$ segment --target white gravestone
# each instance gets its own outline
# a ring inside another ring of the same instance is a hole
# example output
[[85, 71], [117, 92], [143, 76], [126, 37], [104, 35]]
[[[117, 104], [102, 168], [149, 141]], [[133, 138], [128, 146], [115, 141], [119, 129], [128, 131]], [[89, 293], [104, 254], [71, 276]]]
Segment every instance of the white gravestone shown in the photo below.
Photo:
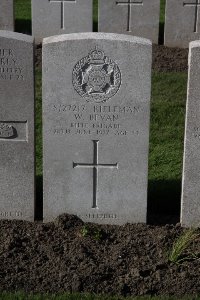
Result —
[[44, 40], [43, 49], [43, 106], [44, 168], [44, 220], [49, 221], [63, 213], [75, 214], [85, 221], [95, 222], [105, 224], [123, 224], [127, 222], [146, 222], [147, 200], [148, 149], [149, 141], [149, 128], [152, 44], [149, 40], [124, 35], [85, 33], [51, 37]]
[[155, 43], [158, 43], [159, 29], [160, 2], [160, 0], [110, 0], [99, 0], [99, 32], [111, 32], [128, 34], [142, 37], [150, 39]]
[[14, 11], [13, 0], [0, 0], [0, 30], [6, 30], [13, 31], [14, 29]]
[[181, 218], [181, 225], [188, 227], [200, 227], [200, 101], [199, 103], [200, 95], [200, 84], [199, 86], [200, 78], [200, 41], [190, 42], [189, 63], [188, 95], [187, 100], [186, 121], [185, 138], [184, 161], [183, 174], [182, 195]]
[[0, 31], [0, 190], [0, 219], [20, 219], [34, 221], [34, 185], [35, 181], [34, 150], [34, 79], [33, 56], [33, 38], [22, 34], [5, 31]]
[[93, 0], [32, 0], [32, 34], [34, 35], [36, 43], [42, 42], [42, 39], [49, 36], [62, 34], [66, 33], [83, 32], [91, 32], [93, 27]]
[[165, 45], [171, 47], [175, 47], [188, 48], [191, 41], [196, 40], [200, 38], [200, 0], [166, 0], [165, 27]]

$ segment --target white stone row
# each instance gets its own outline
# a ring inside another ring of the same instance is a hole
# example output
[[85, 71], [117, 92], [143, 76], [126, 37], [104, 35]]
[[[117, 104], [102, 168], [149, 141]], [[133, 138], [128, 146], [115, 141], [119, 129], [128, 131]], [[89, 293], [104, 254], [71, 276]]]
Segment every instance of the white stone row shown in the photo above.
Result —
[[[43, 154], [44, 202], [44, 221], [51, 221], [60, 214], [67, 213], [78, 215], [82, 220], [104, 224], [146, 223], [147, 205], [147, 187], [150, 107], [152, 46], [151, 42], [145, 39], [126, 35], [94, 33], [81, 33], [56, 36], [45, 39], [43, 45], [43, 142], [44, 150]], [[34, 125], [34, 96], [33, 37], [6, 31], [0, 31], [0, 190], [0, 219], [11, 219], [34, 220], [35, 192]]]
[[[99, 23], [98, 32], [104, 32], [121, 33], [144, 37], [150, 39], [155, 43], [158, 43], [159, 27], [160, 0], [124, 0], [120, 1], [114, 0], [99, 0]], [[42, 41], [43, 38], [59, 34], [83, 32], [93, 32], [93, 0], [32, 0], [32, 33], [35, 37], [37, 43]]]
[[[99, 21], [98, 32], [107, 32], [129, 34], [135, 36], [139, 36], [150, 39], [154, 43], [158, 44], [159, 30], [160, 4], [160, 0], [99, 0], [99, 14], [98, 19]], [[41, 43], [43, 38], [50, 36], [68, 33], [89, 32], [93, 32], [93, 0], [32, 0], [32, 33], [37, 43]], [[179, 47], [188, 48], [190, 42], [200, 38], [200, 0], [166, 0], [164, 44], [170, 47]], [[1, 0], [0, 7], [0, 30], [14, 30], [13, 4], [13, 0]]]
[[[50, 221], [62, 213], [75, 214], [85, 221], [107, 224], [146, 223], [147, 206], [148, 156], [150, 112], [151, 78], [152, 44], [150, 40], [126, 35], [103, 33], [76, 33], [45, 38], [43, 44], [43, 139], [44, 221]], [[11, 219], [34, 220], [35, 209], [35, 179], [34, 94], [34, 43], [32, 37], [7, 31], [0, 31], [0, 191], [0, 219]], [[188, 227], [200, 227], [200, 62], [200, 40], [190, 43], [188, 90], [182, 196], [181, 215], [181, 225]]]

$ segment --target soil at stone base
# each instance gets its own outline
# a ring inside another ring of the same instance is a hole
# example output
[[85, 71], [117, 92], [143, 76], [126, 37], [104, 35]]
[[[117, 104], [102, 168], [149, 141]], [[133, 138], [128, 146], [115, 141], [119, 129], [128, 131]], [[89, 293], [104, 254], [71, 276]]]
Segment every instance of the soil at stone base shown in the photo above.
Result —
[[153, 45], [153, 60], [152, 64], [153, 70], [163, 72], [184, 72], [188, 70], [188, 49], [172, 48], [166, 47], [162, 45]]
[[[0, 291], [44, 292], [61, 293], [66, 291], [71, 292], [88, 292], [100, 294], [139, 295], [176, 295], [180, 297], [186, 294], [196, 295], [200, 293], [200, 259], [189, 260], [179, 265], [168, 262], [168, 252], [176, 238], [180, 236], [184, 230], [179, 224], [160, 226], [156, 225], [128, 224], [120, 226], [85, 224], [75, 216], [63, 215], [51, 223], [45, 224], [38, 222], [32, 223], [20, 221], [0, 221]], [[176, 71], [180, 72], [187, 71], [187, 63], [188, 49], [172, 49], [161, 46], [153, 46], [153, 69], [157, 71]], [[192, 253], [200, 257], [200, 237], [190, 245], [185, 255]], [[41, 47], [36, 48], [36, 58], [37, 66], [41, 68]]]
[[[0, 290], [4, 291], [47, 292], [57, 293], [66, 292], [87, 292], [100, 294], [131, 295], [176, 295], [180, 297], [187, 294], [194, 295], [200, 294], [200, 259], [190, 260], [178, 265], [170, 263], [167, 257], [174, 241], [184, 230], [178, 225], [153, 226], [139, 224], [119, 226], [84, 224], [78, 217], [64, 214], [57, 218], [54, 222], [45, 224], [19, 221], [0, 221]], [[196, 255], [200, 255], [200, 236], [192, 243], [188, 251]]]
[[[163, 72], [180, 72], [187, 71], [188, 67], [188, 49], [173, 48], [169, 48], [162, 45], [153, 45], [153, 63], [152, 61], [153, 66], [153, 70]], [[41, 55], [41, 45], [38, 45], [36, 49], [36, 66], [40, 68], [41, 68], [41, 64], [42, 60]]]

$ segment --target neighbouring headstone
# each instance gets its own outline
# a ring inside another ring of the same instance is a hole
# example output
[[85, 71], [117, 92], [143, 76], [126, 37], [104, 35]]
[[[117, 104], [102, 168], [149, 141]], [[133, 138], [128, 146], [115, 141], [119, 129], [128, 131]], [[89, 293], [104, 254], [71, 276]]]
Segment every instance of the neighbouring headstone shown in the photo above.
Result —
[[158, 43], [159, 29], [160, 2], [161, 0], [99, 0], [99, 32], [109, 32], [129, 34], [146, 38], [151, 39], [154, 43]]
[[29, 36], [6, 31], [0, 31], [0, 191], [0, 219], [13, 219], [34, 220], [34, 183], [35, 179], [34, 152], [34, 79], [33, 56], [33, 38]]
[[51, 36], [56, 35], [67, 33], [87, 32], [91, 32], [93, 28], [93, 0], [32, 0], [32, 33], [34, 36], [37, 43], [41, 42], [43, 38]]
[[188, 48], [191, 41], [196, 40], [200, 38], [200, 21], [199, 23], [200, 17], [200, 0], [166, 0], [165, 26], [165, 45], [171, 47], [175, 47]]
[[49, 221], [63, 213], [75, 214], [85, 221], [101, 223], [122, 224], [129, 222], [146, 222], [147, 202], [147, 185], [150, 105], [152, 47], [150, 40], [124, 35], [96, 33], [82, 33], [46, 38], [43, 44], [43, 93], [44, 181], [44, 220]]
[[199, 103], [200, 95], [200, 87], [199, 83], [200, 79], [200, 41], [195, 41], [190, 43], [189, 64], [188, 94], [187, 100], [186, 119], [185, 139], [184, 160], [183, 174], [182, 193], [181, 220], [181, 224], [186, 227], [200, 227], [200, 101]]
[[0, 30], [6, 30], [13, 31], [14, 29], [14, 11], [13, 0], [0, 0]]

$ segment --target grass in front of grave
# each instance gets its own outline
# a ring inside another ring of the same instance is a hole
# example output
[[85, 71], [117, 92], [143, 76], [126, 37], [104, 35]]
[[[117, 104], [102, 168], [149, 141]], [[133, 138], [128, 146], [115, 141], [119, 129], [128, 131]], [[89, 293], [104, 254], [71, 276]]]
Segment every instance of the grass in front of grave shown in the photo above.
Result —
[[197, 231], [196, 229], [190, 228], [191, 229], [186, 229], [184, 233], [179, 236], [177, 240], [174, 243], [168, 257], [169, 261], [176, 264], [180, 264], [186, 261], [199, 260], [200, 260], [199, 253], [195, 253], [189, 252], [187, 251], [190, 245], [199, 239], [200, 235]]
[[31, 0], [16, 0], [14, 1], [15, 3], [15, 15], [17, 19], [26, 20], [31, 20]]
[[165, 19], [165, 8], [166, 0], [161, 0], [160, 5], [160, 23], [163, 23], [164, 25]]
[[151, 111], [150, 134], [149, 167], [148, 203], [148, 209], [149, 213], [158, 214], [177, 215], [177, 219], [175, 222], [180, 221], [178, 217], [180, 210], [181, 181], [182, 171], [183, 150], [184, 146], [184, 136], [185, 108], [187, 88], [187, 73], [154, 73], [152, 77], [152, 88]]
[[98, 0], [94, 0], [93, 3], [93, 30], [94, 32], [98, 32]]
[[139, 297], [126, 297], [126, 298], [118, 296], [109, 296], [103, 295], [103, 296], [84, 294], [73, 294], [53, 295], [29, 295], [21, 293], [3, 293], [1, 294], [0, 295], [0, 299], [3, 300], [200, 300], [200, 297], [196, 296], [187, 296], [179, 298], [175, 297], [162, 296], [154, 297], [149, 296]]
[[15, 0], [15, 30], [16, 32], [20, 32], [26, 34], [30, 34], [31, 32], [31, 0]]
[[149, 176], [150, 180], [172, 180], [172, 179], [176, 180], [181, 178], [182, 168], [182, 159], [184, 140], [184, 133], [185, 111], [187, 88], [187, 73], [153, 73], [152, 82], [151, 116], [150, 141]]
[[159, 31], [159, 44], [163, 44], [164, 42], [164, 32], [165, 16], [165, 8], [166, 0], [161, 0], [160, 5], [160, 16]]

